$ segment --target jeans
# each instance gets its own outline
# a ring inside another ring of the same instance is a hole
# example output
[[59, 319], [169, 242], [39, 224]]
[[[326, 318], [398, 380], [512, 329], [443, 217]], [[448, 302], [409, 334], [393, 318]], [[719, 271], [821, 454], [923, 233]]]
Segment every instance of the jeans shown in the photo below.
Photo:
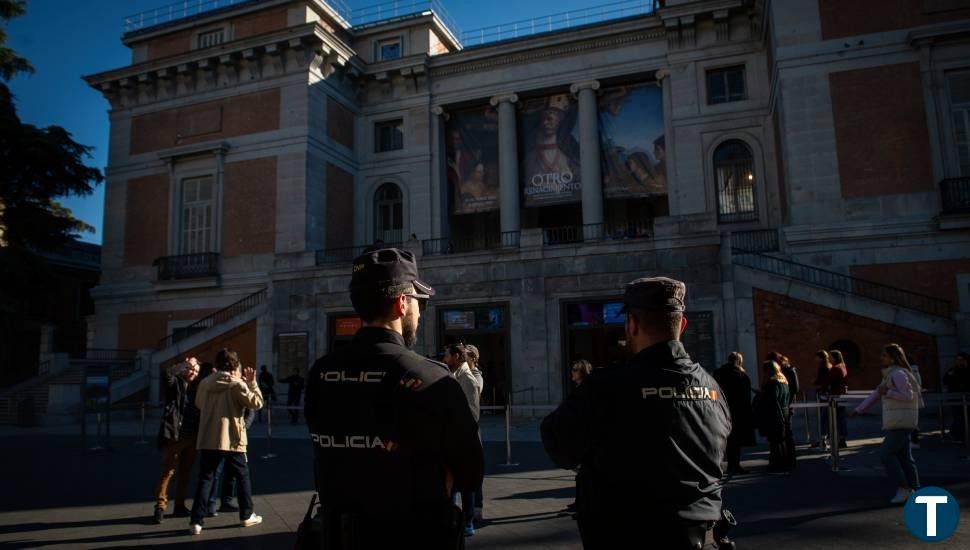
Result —
[[885, 437], [881, 445], [879, 454], [888, 476], [899, 487], [907, 487], [916, 491], [920, 487], [917, 467], [911, 451], [910, 435], [912, 430], [905, 429], [885, 430]]
[[209, 511], [216, 512], [220, 497], [223, 505], [230, 504], [232, 499], [235, 495], [235, 482], [234, 474], [225, 475], [224, 463], [217, 468], [208, 501]]
[[196, 453], [194, 436], [186, 439], [167, 442], [162, 448], [162, 456], [160, 477], [156, 487], [156, 508], [163, 509], [167, 508], [169, 486], [173, 477], [177, 476], [174, 499], [177, 508], [183, 508], [186, 495], [188, 482], [195, 459]]
[[474, 518], [474, 503], [475, 491], [466, 491], [460, 493], [462, 510], [464, 523], [464, 526], [472, 525]]
[[221, 464], [225, 464], [225, 475], [234, 477], [236, 481], [236, 487], [239, 506], [239, 516], [241, 521], [249, 518], [253, 513], [253, 505], [247, 458], [246, 453], [212, 450], [200, 450], [200, 467], [198, 485], [191, 514], [191, 524], [202, 525], [207, 512], [208, 504], [208, 498], [211, 494], [217, 470]]

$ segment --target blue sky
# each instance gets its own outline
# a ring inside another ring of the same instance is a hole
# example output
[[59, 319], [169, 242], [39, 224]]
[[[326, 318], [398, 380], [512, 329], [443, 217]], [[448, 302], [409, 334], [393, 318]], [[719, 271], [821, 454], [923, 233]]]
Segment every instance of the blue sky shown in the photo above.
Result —
[[[108, 103], [82, 80], [82, 76], [120, 67], [130, 63], [130, 51], [120, 43], [125, 16], [171, 4], [173, 0], [28, 0], [26, 15], [11, 22], [8, 27], [9, 45], [32, 62], [36, 70], [35, 75], [15, 77], [9, 84], [15, 96], [20, 117], [24, 122], [40, 126], [59, 125], [72, 133], [77, 142], [94, 147], [89, 164], [103, 170], [107, 162], [108, 128]], [[487, 3], [471, 0], [442, 0], [445, 8], [464, 31], [600, 5], [614, 0], [492, 0]], [[83, 240], [101, 244], [104, 194], [102, 184], [90, 197], [61, 199], [63, 203], [74, 211], [75, 215], [96, 228], [96, 233], [81, 236]], [[353, 8], [360, 8], [384, 2], [361, 0], [344, 1]]]

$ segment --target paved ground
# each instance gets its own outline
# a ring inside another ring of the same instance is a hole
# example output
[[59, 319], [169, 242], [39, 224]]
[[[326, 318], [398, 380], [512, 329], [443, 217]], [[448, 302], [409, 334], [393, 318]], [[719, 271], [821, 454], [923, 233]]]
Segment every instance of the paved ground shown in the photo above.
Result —
[[[138, 420], [115, 419], [110, 450], [92, 452], [83, 448], [76, 425], [29, 430], [14, 428], [0, 429], [0, 444], [4, 457], [0, 478], [0, 548], [120, 548], [125, 547], [288, 548], [310, 497], [310, 459], [303, 426], [279, 425], [278, 416], [271, 448], [277, 456], [266, 459], [265, 424], [254, 428], [250, 456], [257, 512], [265, 517], [264, 525], [248, 529], [238, 528], [236, 516], [210, 519], [201, 538], [187, 536], [187, 519], [168, 519], [158, 527], [149, 521], [158, 456], [153, 444], [138, 444], [141, 430]], [[802, 445], [798, 473], [786, 476], [764, 476], [766, 449], [753, 449], [744, 464], [755, 473], [728, 481], [725, 498], [742, 523], [734, 534], [742, 549], [809, 548], [918, 548], [923, 545], [905, 532], [900, 509], [886, 504], [894, 489], [889, 487], [875, 457], [879, 419], [871, 417], [852, 423], [854, 438], [839, 473], [834, 473], [825, 457]], [[468, 548], [580, 548], [575, 522], [562, 510], [573, 499], [573, 474], [553, 467], [540, 449], [535, 421], [516, 421], [513, 426], [513, 459], [518, 466], [505, 467], [504, 428], [500, 417], [487, 419], [484, 428], [488, 474], [485, 485], [487, 522], [468, 543]], [[942, 485], [957, 496], [965, 512], [958, 533], [935, 548], [970, 549], [970, 461], [959, 459], [967, 453], [931, 432], [916, 455], [925, 485]], [[158, 425], [150, 418], [148, 433]]]

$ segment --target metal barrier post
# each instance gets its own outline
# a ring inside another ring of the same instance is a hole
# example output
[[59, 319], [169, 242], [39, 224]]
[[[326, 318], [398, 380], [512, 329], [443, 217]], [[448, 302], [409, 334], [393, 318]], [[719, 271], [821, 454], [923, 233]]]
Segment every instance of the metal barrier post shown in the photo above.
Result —
[[839, 437], [837, 416], [838, 406], [838, 398], [835, 396], [829, 396], [829, 428], [832, 463], [832, 472], [839, 472], [840, 435]]
[[[805, 426], [805, 444], [807, 445], [811, 443], [811, 439], [809, 421], [808, 409], [804, 407], [803, 412], [803, 418]], [[807, 403], [807, 399], [806, 401], [805, 396], [803, 393], [803, 403]]]
[[968, 410], [967, 393], [962, 393], [962, 405], [964, 424], [964, 439], [965, 447], [968, 452], [967, 458], [970, 458], [970, 437], [967, 436], [970, 435], [970, 416], [968, 416]]
[[267, 413], [267, 422], [266, 426], [267, 430], [267, 453], [260, 458], [264, 459], [269, 459], [277, 457], [272, 451], [272, 411], [273, 407], [269, 406], [266, 411]]
[[136, 441], [135, 445], [143, 445], [147, 443], [146, 436], [146, 406], [144, 401], [142, 401], [140, 407], [141, 436], [140, 440]]
[[[822, 420], [821, 407], [816, 407], [817, 426], [819, 447], [824, 447], [824, 443], [822, 432]], [[816, 394], [816, 403], [822, 403], [817, 394]], [[822, 449], [824, 452], [824, 448]]]
[[946, 432], [945, 427], [944, 408], [945, 410], [944, 403], [944, 399], [938, 399], [939, 414], [940, 426], [940, 431], [941, 441], [944, 437]]
[[512, 408], [511, 392], [508, 392], [506, 401], [504, 415], [505, 413], [505, 435], [506, 457], [506, 462], [500, 466], [509, 467], [516, 466], [519, 464], [512, 462], [511, 430], [511, 406]]

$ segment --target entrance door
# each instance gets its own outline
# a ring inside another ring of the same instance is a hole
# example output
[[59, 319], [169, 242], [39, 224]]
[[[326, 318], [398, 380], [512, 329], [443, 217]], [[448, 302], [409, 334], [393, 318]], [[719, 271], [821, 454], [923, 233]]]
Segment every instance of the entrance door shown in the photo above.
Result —
[[484, 377], [484, 386], [481, 398], [481, 406], [504, 406], [506, 402], [506, 393], [512, 387], [509, 382], [510, 352], [508, 330], [508, 310], [505, 304], [489, 304], [487, 305], [463, 306], [452, 308], [442, 308], [438, 310], [438, 341], [441, 347], [457, 343], [470, 344], [478, 347], [481, 358], [479, 367]]
[[563, 304], [565, 354], [561, 372], [565, 396], [571, 391], [570, 369], [573, 362], [582, 359], [589, 361], [594, 369], [622, 364], [628, 356], [625, 344], [624, 315], [619, 312], [623, 303], [601, 300], [592, 300], [580, 302], [568, 302]]

